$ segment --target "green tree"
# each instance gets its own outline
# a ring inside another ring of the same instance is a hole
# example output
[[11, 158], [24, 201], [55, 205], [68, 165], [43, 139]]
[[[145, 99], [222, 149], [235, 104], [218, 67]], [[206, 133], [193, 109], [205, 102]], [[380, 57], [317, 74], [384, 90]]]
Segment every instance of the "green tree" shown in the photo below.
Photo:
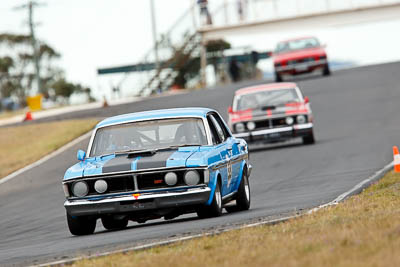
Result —
[[86, 93], [90, 101], [94, 100], [92, 96], [91, 95], [91, 89], [87, 87], [83, 87], [83, 86], [79, 84], [75, 84], [67, 81], [62, 77], [61, 77], [55, 81], [51, 84], [51, 88], [53, 89], [56, 96], [61, 96], [65, 98], [69, 98], [73, 93]]
[[[174, 84], [180, 86], [178, 87], [184, 88], [188, 80], [192, 79], [199, 75], [200, 71], [200, 57], [191, 57], [183, 64], [178, 66], [178, 73], [174, 80]], [[223, 56], [223, 50], [231, 48], [231, 44], [224, 40], [219, 39], [217, 40], [213, 40], [209, 41], [206, 45], [207, 56], [210, 61], [210, 63], [214, 65], [214, 70], [217, 71], [217, 63], [219, 58]], [[185, 53], [186, 51], [176, 50], [172, 58], [179, 58], [181, 53]]]
[[[31, 41], [31, 37], [27, 35], [22, 35], [6, 33], [0, 35], [0, 49], [6, 53], [5, 55], [0, 55], [0, 93], [2, 97], [17, 96], [20, 100], [20, 102], [24, 102], [24, 100], [31, 90], [34, 78], [33, 69], [33, 52], [30, 45]], [[55, 49], [44, 43], [40, 43], [39, 50], [39, 59], [42, 66], [41, 80], [42, 86], [41, 94], [47, 95], [51, 85], [54, 81], [54, 77], [61, 71], [52, 64], [54, 60], [60, 57], [59, 53]]]

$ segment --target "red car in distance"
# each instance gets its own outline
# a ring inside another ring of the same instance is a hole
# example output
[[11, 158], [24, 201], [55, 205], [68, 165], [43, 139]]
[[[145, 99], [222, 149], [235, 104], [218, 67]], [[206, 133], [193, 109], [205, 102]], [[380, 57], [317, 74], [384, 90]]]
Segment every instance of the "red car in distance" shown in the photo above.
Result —
[[273, 58], [275, 73], [275, 80], [278, 82], [282, 81], [282, 75], [297, 75], [299, 74], [310, 73], [316, 70], [322, 70], [322, 74], [325, 76], [330, 75], [330, 71], [325, 46], [321, 45], [318, 39], [314, 37], [304, 37], [300, 38], [292, 39], [284, 41], [278, 43], [273, 54]]
[[311, 144], [315, 143], [313, 131], [313, 116], [308, 97], [304, 97], [298, 85], [294, 83], [273, 83], [271, 84], [263, 84], [239, 89], [235, 93], [232, 105], [228, 110], [229, 115], [229, 119], [228, 123], [235, 137], [244, 139], [249, 143], [271, 143], [284, 141], [295, 138], [302, 138], [303, 144]]

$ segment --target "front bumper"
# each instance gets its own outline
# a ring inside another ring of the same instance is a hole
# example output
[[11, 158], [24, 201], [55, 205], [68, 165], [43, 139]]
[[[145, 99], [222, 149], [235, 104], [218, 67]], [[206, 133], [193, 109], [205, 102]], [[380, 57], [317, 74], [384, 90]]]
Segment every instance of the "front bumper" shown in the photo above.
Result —
[[210, 195], [211, 189], [205, 185], [201, 187], [193, 188], [180, 191], [146, 194], [139, 195], [135, 192], [130, 195], [112, 197], [100, 200], [91, 200], [87, 199], [83, 200], [69, 200], [65, 201], [64, 206], [69, 214], [72, 216], [95, 215], [99, 215], [114, 214], [118, 213], [122, 214], [140, 211], [145, 211], [170, 208], [175, 208], [194, 205], [205, 204], [208, 200]]
[[255, 142], [260, 141], [264, 142], [285, 140], [297, 137], [301, 137], [309, 135], [312, 131], [313, 127], [313, 123], [307, 123], [303, 124], [299, 124], [291, 126], [275, 128], [269, 129], [257, 130], [234, 134], [235, 137], [244, 139], [248, 142]]
[[276, 72], [282, 74], [293, 74], [310, 72], [320, 68], [324, 68], [327, 64], [327, 60], [323, 59], [322, 60], [297, 63], [283, 66], [276, 66], [275, 69]]

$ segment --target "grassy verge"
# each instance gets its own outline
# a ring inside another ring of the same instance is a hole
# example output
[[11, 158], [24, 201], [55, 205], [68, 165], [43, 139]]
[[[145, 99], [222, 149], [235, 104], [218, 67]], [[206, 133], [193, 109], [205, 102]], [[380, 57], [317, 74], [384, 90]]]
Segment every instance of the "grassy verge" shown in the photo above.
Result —
[[5, 176], [16, 170], [36, 161], [42, 157], [59, 148], [65, 144], [93, 128], [98, 121], [95, 119], [86, 119], [84, 120], [71, 120], [43, 123], [24, 125], [12, 127], [8, 127], [0, 128], [0, 178]]
[[355, 196], [336, 206], [324, 209], [312, 214], [280, 224], [233, 231], [215, 236], [202, 238], [164, 247], [159, 247], [148, 250], [115, 255], [76, 262], [73, 266], [131, 266], [134, 262], [134, 266], [236, 266], [240, 267], [247, 266], [400, 266], [400, 174], [389, 173], [381, 181], [367, 189], [362, 194]]
[[17, 110], [15, 111], [5, 111], [0, 113], [0, 119], [5, 119], [19, 115], [23, 114], [26, 112], [23, 110]]

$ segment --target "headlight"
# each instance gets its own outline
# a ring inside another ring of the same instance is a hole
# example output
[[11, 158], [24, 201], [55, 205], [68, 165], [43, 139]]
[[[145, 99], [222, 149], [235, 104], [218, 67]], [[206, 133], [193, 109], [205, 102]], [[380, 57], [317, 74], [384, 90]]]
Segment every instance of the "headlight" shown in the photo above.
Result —
[[88, 187], [87, 183], [83, 181], [79, 181], [79, 182], [74, 183], [72, 187], [72, 191], [75, 196], [79, 197], [83, 197], [87, 195], [89, 190]]
[[296, 119], [297, 121], [297, 123], [302, 124], [306, 122], [306, 117], [303, 115], [298, 115]]
[[295, 122], [294, 121], [293, 117], [286, 117], [285, 122], [286, 120], [286, 124], [291, 125]]
[[250, 130], [254, 130], [256, 126], [257, 125], [253, 122], [251, 121], [247, 123], [247, 128]]
[[236, 131], [239, 132], [244, 132], [245, 131], [245, 127], [243, 123], [237, 123], [235, 126]]
[[198, 172], [196, 171], [187, 171], [184, 176], [184, 180], [186, 184], [191, 186], [196, 185], [200, 182], [200, 176]]
[[166, 184], [170, 186], [176, 185], [178, 180], [176, 173], [172, 172], [168, 172], [168, 174], [167, 172], [164, 178]]
[[104, 180], [97, 180], [94, 185], [94, 187], [96, 191], [96, 192], [100, 193], [104, 193], [108, 189], [108, 185], [106, 181]]

